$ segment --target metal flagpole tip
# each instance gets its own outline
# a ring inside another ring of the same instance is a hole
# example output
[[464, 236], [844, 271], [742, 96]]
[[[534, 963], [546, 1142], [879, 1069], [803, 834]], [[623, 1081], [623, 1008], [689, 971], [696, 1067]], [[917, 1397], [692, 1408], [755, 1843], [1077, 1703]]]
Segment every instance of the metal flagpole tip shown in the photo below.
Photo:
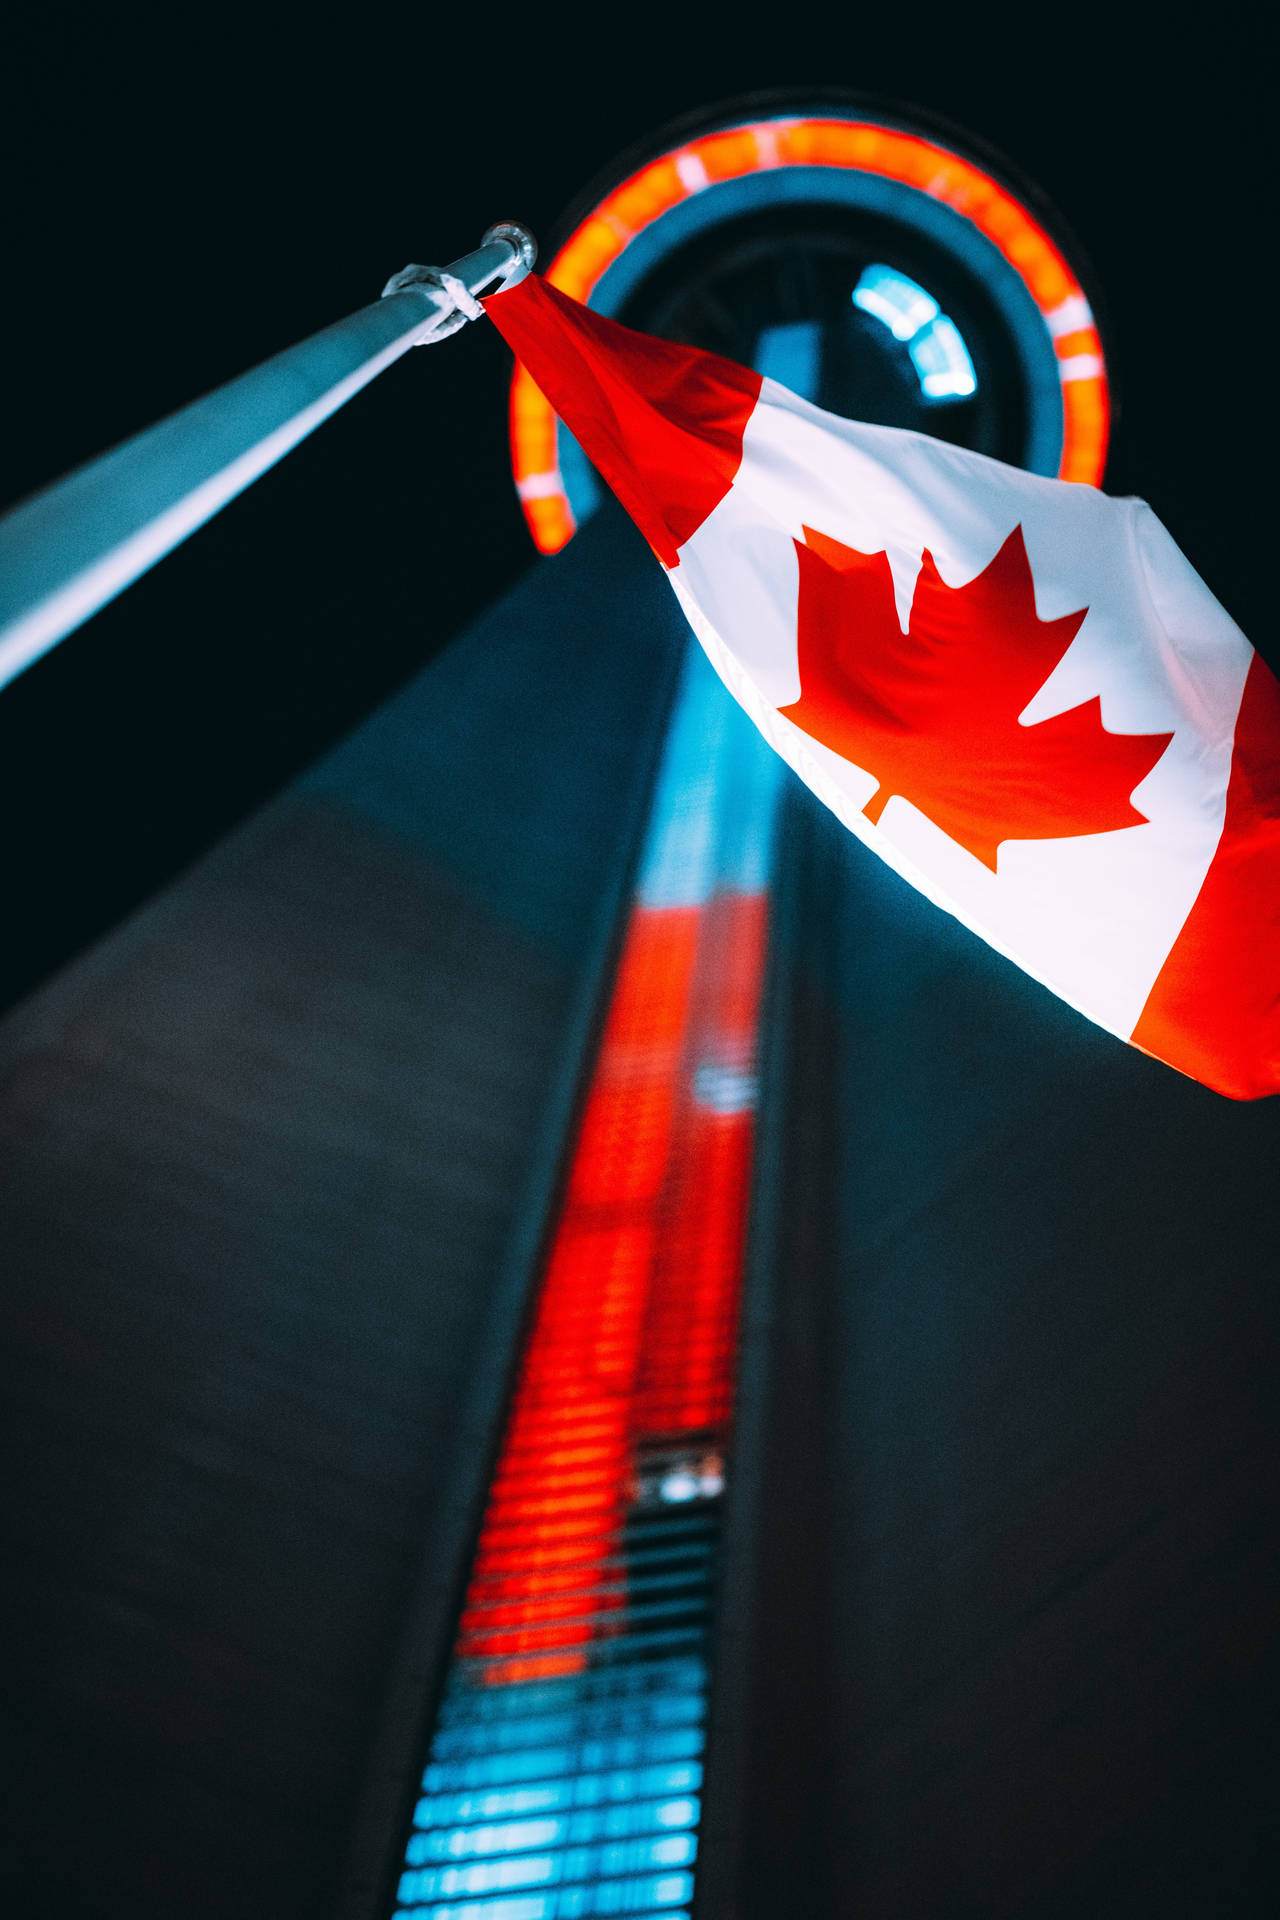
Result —
[[482, 246], [504, 241], [511, 245], [516, 252], [517, 260], [504, 279], [504, 287], [512, 286], [522, 279], [534, 266], [537, 256], [537, 244], [533, 235], [520, 223], [507, 221], [498, 223], [490, 227], [483, 236]]
[[502, 222], [488, 228], [478, 249], [442, 268], [412, 263], [390, 278], [382, 290], [383, 299], [410, 291], [424, 293], [436, 308], [413, 344], [430, 345], [450, 336], [470, 320], [483, 317], [478, 296], [487, 291], [500, 292], [519, 283], [527, 275], [537, 255], [536, 241], [526, 228], [516, 222]]

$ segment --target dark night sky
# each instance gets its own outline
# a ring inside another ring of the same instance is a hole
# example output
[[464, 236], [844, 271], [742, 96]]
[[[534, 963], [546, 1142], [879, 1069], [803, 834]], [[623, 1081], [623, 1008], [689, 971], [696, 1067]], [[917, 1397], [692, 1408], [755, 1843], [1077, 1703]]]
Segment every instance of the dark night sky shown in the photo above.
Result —
[[[671, 117], [755, 87], [834, 83], [942, 113], [993, 145], [1044, 188], [1088, 254], [1109, 304], [1122, 410], [1108, 485], [1148, 496], [1215, 590], [1265, 652], [1270, 641], [1266, 492], [1254, 483], [1272, 355], [1260, 305], [1275, 210], [1271, 8], [1241, 3], [1095, 11], [911, 6], [783, 16], [690, 10], [503, 10], [315, 6], [305, 10], [94, 9], [27, 2], [8, 9], [3, 54], [8, 399], [0, 495], [11, 500], [369, 298], [406, 259], [447, 260], [468, 249], [493, 219], [516, 214], [545, 236], [567, 204], [619, 150]], [[436, 352], [411, 356], [185, 547], [0, 699], [0, 779], [9, 823], [0, 882], [11, 928], [0, 965], [0, 1003], [12, 998], [188, 861], [394, 688], [531, 560], [504, 465], [505, 350], [479, 325]]]

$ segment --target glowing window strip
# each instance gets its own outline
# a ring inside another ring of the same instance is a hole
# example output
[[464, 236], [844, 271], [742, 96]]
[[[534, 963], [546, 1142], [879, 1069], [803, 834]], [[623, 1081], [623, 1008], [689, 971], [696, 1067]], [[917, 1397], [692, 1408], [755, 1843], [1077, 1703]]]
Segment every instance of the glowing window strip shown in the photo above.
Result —
[[914, 281], [879, 262], [868, 266], [852, 292], [853, 304], [881, 322], [900, 343], [906, 344], [925, 398], [946, 401], [973, 396], [978, 386], [969, 352], [955, 324], [941, 312], [935, 299]]
[[755, 1103], [755, 1052], [766, 938], [774, 808], [781, 767], [692, 643], [658, 775], [626, 934], [469, 1580], [444, 1701], [437, 1721], [397, 1889], [396, 1920], [570, 1920], [604, 1912], [648, 1920], [688, 1920], [696, 1863], [708, 1670], [707, 1636], [730, 1419]]
[[[646, 164], [608, 195], [571, 235], [546, 271], [549, 282], [585, 303], [624, 248], [669, 209], [710, 186], [776, 167], [817, 166], [859, 171], [907, 186], [932, 197], [971, 222], [1017, 273], [1042, 316], [1055, 347], [1062, 393], [1063, 433], [1059, 478], [1098, 485], [1105, 465], [1110, 421], [1109, 391], [1101, 343], [1087, 300], [1060, 250], [1020, 202], [974, 163], [918, 135], [859, 121], [829, 118], [788, 118], [743, 125], [702, 136]], [[559, 551], [572, 536], [576, 525], [560, 470], [555, 414], [523, 368], [517, 366], [510, 397], [510, 427], [515, 484], [536, 546], [544, 553]]]

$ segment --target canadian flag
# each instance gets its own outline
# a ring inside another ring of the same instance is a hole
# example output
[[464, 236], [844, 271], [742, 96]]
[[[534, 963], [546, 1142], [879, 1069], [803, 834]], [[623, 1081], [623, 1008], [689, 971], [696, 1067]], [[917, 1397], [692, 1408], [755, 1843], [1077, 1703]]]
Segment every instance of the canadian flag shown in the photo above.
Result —
[[1280, 1089], [1280, 686], [1144, 502], [1036, 476], [919, 434], [842, 420], [723, 358], [624, 329], [531, 276], [483, 302], [491, 318], [646, 536], [719, 675], [771, 744], [844, 823], [915, 886], [1101, 1026], [1223, 1093], [1248, 1099]]

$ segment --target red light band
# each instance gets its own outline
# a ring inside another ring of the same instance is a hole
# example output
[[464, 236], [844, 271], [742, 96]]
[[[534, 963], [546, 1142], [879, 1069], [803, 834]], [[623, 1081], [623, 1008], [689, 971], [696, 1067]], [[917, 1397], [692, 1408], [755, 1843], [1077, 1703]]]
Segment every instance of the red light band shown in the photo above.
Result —
[[[672, 207], [718, 182], [786, 166], [822, 166], [866, 173], [922, 191], [972, 222], [1020, 277], [1055, 340], [1062, 394], [1064, 430], [1058, 478], [1098, 485], [1103, 477], [1109, 433], [1109, 391], [1100, 340], [1079, 284], [1053, 240], [1018, 200], [974, 163], [920, 136], [863, 122], [821, 118], [796, 118], [761, 122], [700, 137], [648, 163], [611, 192], [566, 241], [546, 272], [551, 284], [585, 303], [626, 245]], [[555, 413], [523, 368], [517, 365], [510, 396], [510, 428], [514, 477], [531, 534], [540, 552], [554, 553], [573, 536], [575, 522], [559, 466]]]

